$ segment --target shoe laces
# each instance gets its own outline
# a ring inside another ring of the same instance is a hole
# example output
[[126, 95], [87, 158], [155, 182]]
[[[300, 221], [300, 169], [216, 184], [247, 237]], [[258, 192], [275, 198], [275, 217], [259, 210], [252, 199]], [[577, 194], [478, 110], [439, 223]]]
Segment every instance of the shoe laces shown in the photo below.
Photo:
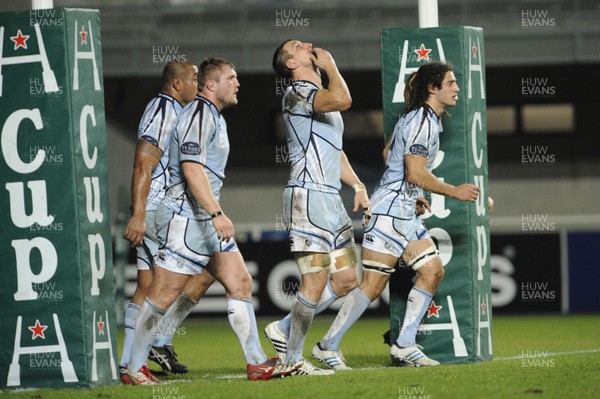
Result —
[[164, 348], [171, 356], [171, 357], [176, 358], [177, 356], [177, 355], [174, 350], [174, 347], [171, 345], [165, 345]]

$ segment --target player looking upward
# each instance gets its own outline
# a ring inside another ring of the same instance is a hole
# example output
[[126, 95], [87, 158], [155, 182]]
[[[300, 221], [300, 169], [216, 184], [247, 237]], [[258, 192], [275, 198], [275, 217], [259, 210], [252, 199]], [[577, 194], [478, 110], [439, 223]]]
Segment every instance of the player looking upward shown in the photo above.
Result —
[[[282, 101], [283, 116], [287, 129], [287, 142], [290, 154], [291, 168], [289, 180], [284, 192], [284, 221], [290, 236], [290, 245], [300, 271], [302, 281], [290, 314], [282, 320], [271, 323], [265, 328], [265, 333], [279, 356], [285, 358], [288, 363], [302, 362], [298, 374], [324, 375], [333, 371], [316, 368], [304, 359], [302, 354], [305, 338], [315, 314], [324, 310], [338, 298], [345, 295], [357, 285], [357, 258], [353, 235], [352, 223], [345, 210], [339, 192], [342, 182], [355, 189], [354, 211], [361, 209], [370, 214], [370, 203], [364, 186], [353, 170], [343, 149], [343, 122], [340, 112], [348, 109], [352, 102], [349, 90], [330, 53], [325, 50], [297, 40], [287, 40], [276, 49], [273, 59], [273, 68], [280, 77], [293, 79], [292, 84], [286, 88]], [[341, 352], [324, 351], [318, 344], [312, 350], [313, 356], [330, 368], [339, 370], [348, 368]], [[328, 76], [328, 87], [322, 87], [321, 70]]]

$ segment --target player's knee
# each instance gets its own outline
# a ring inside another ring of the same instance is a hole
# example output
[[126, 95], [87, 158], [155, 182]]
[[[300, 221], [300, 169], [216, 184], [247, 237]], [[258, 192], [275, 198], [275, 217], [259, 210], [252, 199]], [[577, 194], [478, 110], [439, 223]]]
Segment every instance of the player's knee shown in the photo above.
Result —
[[418, 269], [417, 271], [420, 277], [421, 278], [428, 283], [428, 285], [436, 287], [440, 284], [444, 277], [445, 272], [443, 266], [441, 259], [438, 255], [429, 261], [426, 265]]
[[358, 285], [358, 277], [355, 268], [349, 269], [343, 272], [333, 274], [331, 278], [331, 286], [334, 292], [338, 296], [344, 296], [348, 293]]
[[143, 284], [139, 282], [138, 281], [134, 295], [134, 297], [144, 298], [148, 296], [149, 295], [152, 284]]
[[214, 280], [214, 278], [207, 272], [205, 271], [200, 274], [192, 276], [185, 286], [183, 292], [188, 296], [194, 300], [199, 301], [203, 296], [206, 292]]
[[359, 287], [371, 301], [378, 297], [385, 287], [391, 276], [394, 272], [395, 268], [389, 266], [385, 263], [367, 259], [363, 259], [362, 263], [363, 265], [363, 275], [361, 283]]
[[443, 264], [440, 258], [438, 256], [439, 261], [437, 266], [436, 267], [437, 269], [436, 274], [438, 282], [441, 282], [443, 279], [445, 275], [445, 269], [443, 268]]
[[313, 284], [309, 286], [304, 285], [306, 286], [300, 288], [299, 292], [301, 292], [303, 296], [315, 302], [318, 302], [322, 294], [325, 289], [326, 284]]
[[247, 297], [251, 296], [253, 281], [252, 277], [247, 273], [245, 273], [241, 276], [240, 277], [238, 287], [238, 292], [239, 290], [242, 296], [243, 297]]

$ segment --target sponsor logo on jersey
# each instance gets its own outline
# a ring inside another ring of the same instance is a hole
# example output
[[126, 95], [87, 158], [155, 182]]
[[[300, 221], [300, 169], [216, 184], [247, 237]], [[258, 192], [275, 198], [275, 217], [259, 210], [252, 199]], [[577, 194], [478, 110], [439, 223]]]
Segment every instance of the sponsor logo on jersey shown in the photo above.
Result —
[[182, 153], [186, 155], [199, 155], [200, 153], [200, 147], [198, 143], [192, 142], [186, 142], [181, 145], [181, 153]]
[[424, 146], [420, 144], [414, 144], [409, 147], [409, 150], [410, 154], [419, 155], [425, 157], [427, 157], [429, 153], [428, 149]]

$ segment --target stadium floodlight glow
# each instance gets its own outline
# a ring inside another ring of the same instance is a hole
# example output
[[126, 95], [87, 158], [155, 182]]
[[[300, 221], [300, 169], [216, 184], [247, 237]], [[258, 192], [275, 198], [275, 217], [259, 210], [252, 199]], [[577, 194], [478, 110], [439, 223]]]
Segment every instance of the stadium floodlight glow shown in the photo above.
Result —
[[438, 7], [437, 0], [418, 0], [419, 28], [439, 27], [438, 16]]

